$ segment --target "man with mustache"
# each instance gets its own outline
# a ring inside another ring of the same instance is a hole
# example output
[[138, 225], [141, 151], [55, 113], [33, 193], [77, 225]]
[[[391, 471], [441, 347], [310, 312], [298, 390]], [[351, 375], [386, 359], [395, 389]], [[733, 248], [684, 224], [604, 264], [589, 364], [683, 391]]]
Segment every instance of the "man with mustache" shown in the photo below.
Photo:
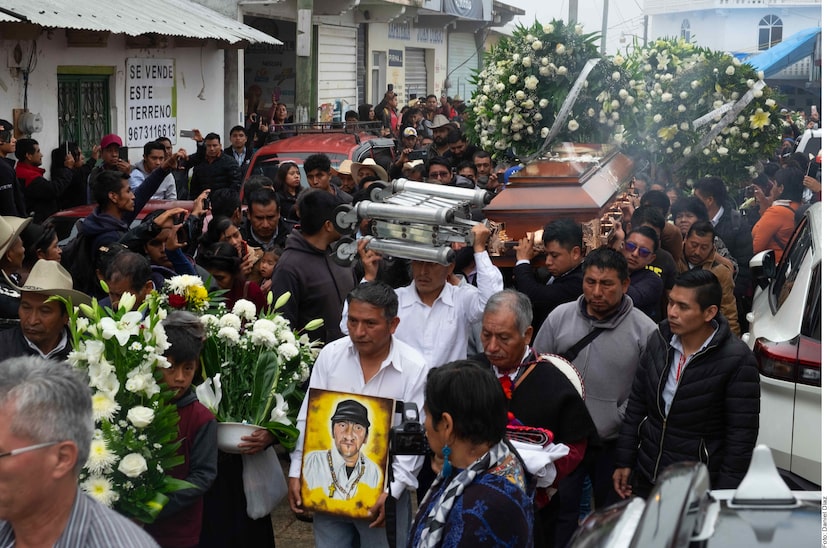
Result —
[[[560, 493], [563, 498], [569, 496], [580, 497], [585, 474], [590, 476], [597, 509], [617, 500], [612, 490], [612, 475], [614, 470], [617, 440], [627, 404], [632, 381], [645, 352], [647, 339], [656, 329], [656, 324], [642, 312], [634, 307], [632, 300], [626, 293], [630, 280], [626, 258], [620, 253], [607, 247], [590, 251], [583, 263], [583, 295], [573, 302], [563, 304], [554, 309], [543, 324], [534, 344], [537, 352], [557, 354], [567, 358], [582, 376], [585, 390], [585, 402], [603, 446], [591, 463], [581, 463], [574, 472], [560, 483]], [[563, 530], [557, 530], [557, 541], [570, 538], [570, 534]], [[563, 499], [563, 505], [572, 508], [573, 501]]]

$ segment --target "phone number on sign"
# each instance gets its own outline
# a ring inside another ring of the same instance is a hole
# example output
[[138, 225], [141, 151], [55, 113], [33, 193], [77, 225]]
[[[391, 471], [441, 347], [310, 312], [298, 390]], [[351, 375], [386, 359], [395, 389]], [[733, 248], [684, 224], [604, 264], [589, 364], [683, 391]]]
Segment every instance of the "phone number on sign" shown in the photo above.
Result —
[[176, 132], [176, 123], [164, 123], [166, 124], [144, 125], [128, 127], [128, 140], [131, 141], [147, 140], [156, 139], [160, 137], [168, 137], [175, 136]]

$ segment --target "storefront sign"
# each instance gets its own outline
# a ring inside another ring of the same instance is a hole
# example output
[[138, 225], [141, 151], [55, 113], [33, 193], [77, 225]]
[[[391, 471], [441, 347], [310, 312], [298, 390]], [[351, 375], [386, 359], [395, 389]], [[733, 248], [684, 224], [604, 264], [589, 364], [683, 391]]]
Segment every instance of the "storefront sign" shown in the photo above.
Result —
[[126, 70], [126, 95], [127, 147], [139, 147], [150, 141], [162, 136], [169, 137], [174, 145], [177, 137], [176, 117], [172, 98], [175, 85], [175, 61], [171, 59], [128, 58]]
[[416, 34], [416, 40], [420, 43], [439, 44], [443, 44], [445, 32], [443, 28], [418, 28]]
[[391, 67], [403, 67], [403, 50], [389, 49], [388, 52], [388, 65]]
[[407, 41], [410, 40], [411, 33], [411, 29], [409, 21], [398, 23], [388, 23], [388, 38], [395, 40], [403, 40]]
[[483, 17], [483, 11], [482, 0], [444, 0], [444, 12], [457, 15], [469, 19], [481, 20]]

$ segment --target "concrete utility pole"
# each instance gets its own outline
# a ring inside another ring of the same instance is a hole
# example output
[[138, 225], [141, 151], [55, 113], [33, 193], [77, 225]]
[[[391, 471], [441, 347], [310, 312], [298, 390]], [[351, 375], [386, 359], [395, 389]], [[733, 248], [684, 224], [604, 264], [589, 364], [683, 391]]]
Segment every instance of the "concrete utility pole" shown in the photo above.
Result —
[[606, 44], [607, 46], [606, 37], [608, 30], [608, 14], [609, 0], [604, 0], [603, 5], [602, 19], [601, 40], [600, 50], [601, 54], [606, 55], [607, 53]]
[[312, 22], [313, 0], [297, 0], [297, 25], [296, 78], [295, 108], [294, 121], [300, 123], [309, 121], [309, 113], [317, 110], [311, 108], [313, 65], [311, 56], [312, 52], [313, 30]]
[[569, 23], [574, 23], [574, 24], [578, 23], [578, 0], [569, 0], [568, 7], [569, 5], [568, 12], [568, 19]]

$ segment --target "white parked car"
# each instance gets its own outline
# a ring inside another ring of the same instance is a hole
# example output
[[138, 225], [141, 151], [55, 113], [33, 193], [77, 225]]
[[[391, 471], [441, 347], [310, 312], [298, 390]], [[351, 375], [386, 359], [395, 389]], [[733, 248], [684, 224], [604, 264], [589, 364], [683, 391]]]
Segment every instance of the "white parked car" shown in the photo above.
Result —
[[750, 262], [758, 288], [754, 297], [752, 311], [747, 316], [750, 331], [742, 336], [758, 358], [761, 383], [761, 401], [759, 443], [770, 447], [776, 464], [785, 478], [795, 485], [810, 489], [821, 484], [821, 231], [821, 202], [806, 210], [783, 254], [777, 268], [771, 251], [759, 253]]

